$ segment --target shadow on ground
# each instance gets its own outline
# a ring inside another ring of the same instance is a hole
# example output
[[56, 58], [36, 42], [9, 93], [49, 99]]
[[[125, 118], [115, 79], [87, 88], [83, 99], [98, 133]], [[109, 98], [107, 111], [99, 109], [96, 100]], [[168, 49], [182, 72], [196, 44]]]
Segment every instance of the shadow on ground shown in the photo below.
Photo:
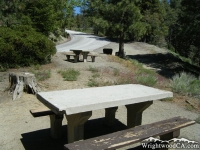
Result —
[[184, 62], [180, 59], [176, 57], [169, 53], [164, 54], [162, 53], [156, 53], [158, 54], [154, 54], [136, 55], [127, 55], [128, 58], [137, 60], [137, 61], [146, 65], [150, 67], [155, 68], [157, 69], [157, 73], [161, 75], [166, 78], [170, 79], [176, 74], [180, 74], [178, 73], [185, 72], [190, 73], [198, 76], [200, 72], [200, 68], [192, 65], [188, 63]]
[[[23, 145], [26, 150], [46, 150], [44, 149], [53, 150], [62, 150], [64, 149], [64, 145], [67, 144], [67, 125], [64, 125], [62, 129], [62, 133], [63, 133], [62, 137], [58, 139], [52, 139], [50, 135], [50, 129], [44, 129], [26, 133], [24, 133], [23, 132], [21, 141]], [[115, 125], [111, 127], [106, 126], [104, 123], [104, 118], [100, 118], [96, 119], [90, 120], [85, 123], [84, 138], [85, 139], [91, 138], [107, 134], [126, 129], [126, 125], [125, 125], [116, 119], [115, 121]]]

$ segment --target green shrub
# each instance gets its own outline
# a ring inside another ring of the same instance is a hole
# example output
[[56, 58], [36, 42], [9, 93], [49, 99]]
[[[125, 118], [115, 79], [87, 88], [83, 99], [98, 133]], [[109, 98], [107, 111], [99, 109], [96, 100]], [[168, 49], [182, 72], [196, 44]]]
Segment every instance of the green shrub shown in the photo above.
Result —
[[67, 70], [61, 71], [63, 70], [57, 72], [60, 73], [66, 82], [67, 81], [76, 81], [78, 77], [80, 74], [80, 72], [73, 69], [69, 69]]
[[89, 87], [98, 87], [99, 86], [99, 82], [98, 82], [93, 78], [91, 79], [89, 79], [88, 84]]
[[178, 75], [178, 74], [172, 77], [172, 80], [170, 81], [170, 85], [172, 89], [172, 91], [185, 95], [189, 95], [193, 96], [198, 95], [200, 94], [200, 76], [198, 79], [194, 76], [190, 74], [188, 74], [184, 72], [183, 72]]
[[5, 27], [0, 27], [0, 61], [2, 68], [10, 68], [18, 66], [27, 66], [39, 64], [45, 64], [50, 62], [51, 60], [51, 56], [56, 53], [56, 51], [55, 44], [51, 41], [45, 36], [35, 31], [35, 30], [28, 26], [19, 26], [11, 28]]
[[149, 86], [153, 86], [157, 83], [157, 79], [154, 75], [148, 74], [146, 75], [139, 75], [136, 77], [136, 81], [137, 83]]

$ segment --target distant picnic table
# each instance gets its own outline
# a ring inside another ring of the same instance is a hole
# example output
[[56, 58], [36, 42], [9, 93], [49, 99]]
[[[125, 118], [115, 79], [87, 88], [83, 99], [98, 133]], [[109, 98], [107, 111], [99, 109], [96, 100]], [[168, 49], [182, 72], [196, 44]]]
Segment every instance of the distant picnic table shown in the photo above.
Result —
[[98, 56], [89, 52], [91, 51], [85, 50], [71, 49], [70, 51], [74, 52], [72, 53], [68, 53], [70, 52], [63, 53], [66, 55], [68, 62], [70, 60], [70, 56], [73, 56], [74, 58], [74, 63], [78, 62], [79, 60], [79, 56], [82, 55], [83, 55], [83, 62], [87, 62], [87, 57], [90, 56], [91, 56], [92, 62], [95, 62], [95, 57], [96, 57]]

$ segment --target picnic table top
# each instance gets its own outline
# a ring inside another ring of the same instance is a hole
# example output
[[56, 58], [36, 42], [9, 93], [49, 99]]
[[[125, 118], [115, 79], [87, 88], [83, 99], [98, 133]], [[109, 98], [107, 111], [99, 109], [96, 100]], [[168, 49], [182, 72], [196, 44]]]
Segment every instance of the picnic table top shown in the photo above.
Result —
[[143, 102], [148, 101], [157, 100], [170, 97], [173, 97], [173, 93], [168, 91], [161, 90], [154, 88], [137, 84], [128, 84], [124, 85], [118, 85], [112, 86], [98, 87], [79, 89], [66, 90], [46, 92], [39, 92], [37, 95], [38, 100], [39, 100], [53, 111], [56, 113], [63, 111], [68, 115], [83, 112], [112, 107], [126, 105]]

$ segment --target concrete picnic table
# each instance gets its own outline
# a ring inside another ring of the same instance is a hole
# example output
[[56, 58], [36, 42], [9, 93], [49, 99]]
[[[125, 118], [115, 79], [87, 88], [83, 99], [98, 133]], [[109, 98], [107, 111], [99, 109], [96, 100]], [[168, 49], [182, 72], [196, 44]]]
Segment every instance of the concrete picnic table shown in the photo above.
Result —
[[[127, 109], [127, 127], [129, 128], [134, 127], [141, 124], [143, 111], [147, 108], [152, 104], [153, 104], [153, 100], [157, 100], [166, 98], [173, 97], [173, 93], [168, 91], [161, 90], [154, 88], [137, 84], [128, 84], [124, 85], [118, 85], [112, 86], [98, 87], [79, 89], [66, 90], [46, 92], [39, 92], [37, 95], [38, 100], [40, 101], [54, 112], [56, 115], [65, 114], [68, 122], [68, 144], [75, 141], [82, 140], [84, 136], [84, 124], [92, 115], [92, 110], [105, 109], [105, 120], [106, 124], [110, 126], [114, 124], [115, 117], [115, 113], [119, 105], [120, 106], [125, 105]], [[57, 136], [53, 134], [61, 135], [59, 132], [63, 131], [56, 126], [53, 130], [52, 128], [53, 133], [52, 136]], [[51, 123], [56, 124], [56, 119], [51, 121]]]
[[[79, 56], [81, 53], [83, 56], [83, 61], [86, 62], [87, 62], [87, 56], [90, 51], [84, 50], [78, 50], [73, 49], [69, 50], [72, 51], [77, 55], [75, 56]], [[74, 57], [78, 59], [80, 58], [78, 57]], [[78, 60], [75, 60], [76, 63]]]

